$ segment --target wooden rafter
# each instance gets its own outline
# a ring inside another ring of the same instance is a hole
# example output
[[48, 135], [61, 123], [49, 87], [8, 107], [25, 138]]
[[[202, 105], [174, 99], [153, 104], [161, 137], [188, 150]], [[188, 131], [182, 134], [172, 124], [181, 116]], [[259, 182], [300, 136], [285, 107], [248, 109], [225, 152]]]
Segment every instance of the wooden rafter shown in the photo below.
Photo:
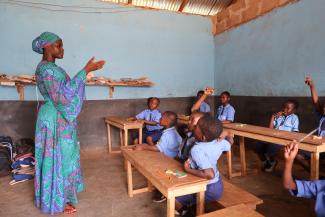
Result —
[[128, 0], [128, 4], [132, 4], [132, 0]]
[[186, 5], [188, 4], [189, 0], [183, 0], [178, 11], [181, 12], [182, 12]]

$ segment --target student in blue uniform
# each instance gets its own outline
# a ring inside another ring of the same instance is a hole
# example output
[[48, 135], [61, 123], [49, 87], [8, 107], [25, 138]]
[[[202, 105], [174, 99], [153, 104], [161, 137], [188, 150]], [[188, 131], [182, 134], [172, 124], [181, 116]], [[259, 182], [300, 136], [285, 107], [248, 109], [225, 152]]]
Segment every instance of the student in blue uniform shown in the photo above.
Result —
[[295, 158], [298, 152], [298, 145], [295, 141], [285, 147], [284, 155], [285, 161], [285, 166], [283, 174], [283, 186], [290, 191], [293, 196], [314, 199], [316, 200], [315, 207], [315, 212], [317, 217], [325, 217], [325, 180], [312, 181], [296, 180], [292, 179], [292, 169]]
[[193, 106], [192, 105], [191, 112], [193, 112], [198, 111], [204, 113], [210, 113], [211, 109], [210, 110], [210, 105], [205, 101], [207, 97], [213, 94], [214, 90], [212, 87], [208, 87], [203, 91], [204, 90], [200, 90], [197, 94], [197, 100]]
[[217, 112], [216, 118], [222, 122], [223, 123], [230, 123], [234, 122], [235, 115], [235, 111], [234, 107], [230, 105], [230, 93], [227, 91], [225, 91], [220, 94], [220, 99], [221, 105], [218, 107]]
[[[291, 132], [299, 132], [299, 119], [295, 112], [298, 107], [298, 103], [293, 100], [287, 100], [283, 105], [283, 109], [284, 110], [272, 115], [269, 124], [269, 128], [286, 131]], [[277, 164], [276, 156], [281, 148], [283, 146], [264, 142], [259, 142], [256, 147], [259, 157], [262, 162], [262, 170], [265, 170], [267, 172], [272, 172], [275, 168]]]
[[[143, 130], [143, 134], [142, 136], [143, 140], [142, 142], [150, 145], [154, 145], [160, 138], [162, 134], [162, 128], [159, 124], [161, 117], [161, 113], [159, 109], [158, 109], [160, 102], [159, 98], [155, 97], [149, 97], [147, 101], [148, 108], [144, 110], [133, 118], [131, 118], [127, 119], [131, 121], [136, 120], [140, 120], [144, 122], [145, 126]], [[138, 138], [138, 134], [134, 133], [132, 137], [133, 137], [133, 144], [137, 144], [139, 143]]]
[[[231, 147], [229, 143], [225, 140], [217, 140], [219, 137], [223, 129], [222, 124], [219, 120], [216, 120], [208, 115], [204, 115], [206, 116], [201, 117], [198, 122], [194, 129], [194, 135], [197, 141], [191, 150], [189, 159], [184, 163], [184, 169], [186, 172], [209, 180], [205, 194], [205, 202], [209, 202], [214, 201], [219, 199], [223, 193], [223, 183], [217, 167], [217, 162], [219, 158], [224, 151], [229, 151]], [[193, 195], [188, 195], [177, 197], [175, 207], [178, 215], [185, 215], [189, 206], [196, 204], [196, 194], [191, 194]]]
[[[171, 158], [175, 158], [177, 155], [179, 151], [179, 146], [182, 141], [181, 137], [176, 130], [175, 125], [176, 127], [177, 121], [177, 114], [173, 112], [169, 111], [167, 111], [163, 113], [163, 114], [160, 121], [160, 125], [164, 127], [164, 129], [161, 137], [157, 144], [152, 146], [153, 145], [143, 144], [139, 144], [134, 147], [134, 150], [146, 150], [160, 152], [167, 156]], [[158, 191], [156, 191], [153, 201], [159, 203], [164, 201], [167, 199]]]

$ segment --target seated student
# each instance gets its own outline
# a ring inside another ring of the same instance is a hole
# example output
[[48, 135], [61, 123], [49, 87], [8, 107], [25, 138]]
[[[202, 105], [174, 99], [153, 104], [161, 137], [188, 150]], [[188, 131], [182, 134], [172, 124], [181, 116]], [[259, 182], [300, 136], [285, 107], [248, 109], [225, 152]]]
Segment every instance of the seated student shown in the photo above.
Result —
[[312, 198], [316, 200], [315, 207], [315, 212], [317, 217], [325, 217], [325, 180], [311, 181], [297, 180], [293, 180], [292, 175], [292, 169], [295, 158], [298, 152], [298, 145], [295, 141], [285, 147], [284, 155], [285, 161], [285, 165], [283, 175], [283, 186], [290, 191], [292, 195], [297, 197]]
[[209, 104], [205, 102], [206, 98], [211, 95], [213, 94], [214, 90], [212, 87], [208, 87], [203, 91], [204, 90], [200, 90], [197, 94], [197, 100], [193, 106], [192, 105], [191, 112], [198, 111], [204, 113], [210, 113], [210, 109], [211, 111]]
[[196, 140], [193, 133], [194, 128], [196, 125], [199, 119], [203, 117], [205, 114], [201, 112], [196, 112], [194, 111], [191, 115], [189, 120], [188, 127], [189, 132], [187, 132], [186, 136], [182, 141], [179, 147], [178, 160], [179, 160], [183, 163], [188, 159], [190, 152], [191, 149], [194, 145]]
[[[178, 154], [179, 146], [182, 140], [181, 136], [177, 132], [175, 127], [177, 123], [177, 114], [173, 112], [169, 111], [167, 111], [163, 113], [163, 114], [160, 121], [160, 125], [164, 127], [164, 129], [161, 137], [157, 144], [152, 146], [147, 144], [139, 144], [134, 147], [134, 150], [147, 150], [152, 151], [161, 152], [165, 155], [171, 158], [175, 158]], [[157, 191], [154, 197], [153, 203], [154, 202], [162, 202], [166, 200], [166, 198], [158, 191]]]
[[[189, 159], [184, 163], [184, 167], [185, 171], [192, 174], [200, 177], [205, 178], [210, 180], [207, 186], [207, 189], [205, 193], [205, 202], [209, 202], [217, 200], [222, 196], [223, 192], [223, 183], [217, 167], [217, 162], [219, 158], [224, 151], [229, 151], [231, 147], [229, 143], [225, 140], [217, 140], [223, 129], [222, 124], [218, 119], [217, 121], [212, 117], [205, 115], [199, 119], [198, 123], [194, 128], [194, 135], [197, 141], [191, 150]], [[189, 206], [196, 204], [196, 193], [195, 194], [176, 197], [175, 207], [178, 215], [185, 215]]]
[[220, 94], [220, 99], [221, 105], [218, 107], [217, 112], [217, 119], [218, 119], [223, 123], [230, 123], [234, 121], [235, 113], [235, 111], [234, 107], [229, 104], [230, 100], [230, 93], [226, 91], [225, 91]]
[[[295, 113], [298, 106], [298, 102], [291, 100], [286, 100], [283, 106], [283, 109], [284, 110], [272, 115], [269, 124], [269, 128], [286, 131], [291, 132], [299, 132], [299, 118]], [[262, 169], [268, 172], [272, 172], [275, 168], [277, 164], [276, 156], [281, 148], [281, 145], [273, 144], [265, 142], [259, 142], [256, 147], [260, 160], [263, 162]]]
[[[141, 120], [144, 122], [145, 126], [143, 130], [143, 136], [142, 134], [143, 142], [148, 144], [150, 145], [154, 145], [160, 138], [162, 134], [162, 128], [159, 124], [161, 117], [161, 113], [158, 109], [160, 102], [159, 98], [155, 97], [151, 97], [147, 99], [147, 101], [148, 109], [143, 110], [142, 112], [138, 114], [134, 118], [130, 118], [127, 120]], [[138, 134], [134, 133], [132, 137], [133, 137], [133, 144], [137, 144], [139, 143], [138, 138]]]

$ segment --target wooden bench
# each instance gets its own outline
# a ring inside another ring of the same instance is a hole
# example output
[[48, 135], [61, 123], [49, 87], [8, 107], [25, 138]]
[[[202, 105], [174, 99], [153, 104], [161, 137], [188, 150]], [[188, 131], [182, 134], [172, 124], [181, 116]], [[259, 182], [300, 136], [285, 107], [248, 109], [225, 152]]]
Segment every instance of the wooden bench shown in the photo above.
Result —
[[238, 204], [240, 205], [237, 205], [229, 207], [219, 210], [202, 215], [198, 216], [199, 217], [262, 217], [264, 216], [255, 211], [248, 206], [243, 204]]
[[[204, 193], [208, 184], [208, 180], [189, 174], [186, 177], [178, 178], [172, 175], [168, 175], [164, 172], [167, 170], [176, 170], [184, 172], [182, 164], [177, 161], [166, 156], [159, 152], [147, 151], [134, 151], [129, 147], [122, 147], [122, 153], [127, 163], [127, 174], [128, 194], [130, 198], [135, 194], [146, 192], [152, 190], [152, 185], [160, 191], [167, 199], [167, 217], [174, 217], [175, 205], [175, 197], [196, 193], [197, 195], [197, 215], [204, 214]], [[134, 190], [133, 188], [132, 173], [132, 166], [140, 172], [148, 181], [148, 187]]]

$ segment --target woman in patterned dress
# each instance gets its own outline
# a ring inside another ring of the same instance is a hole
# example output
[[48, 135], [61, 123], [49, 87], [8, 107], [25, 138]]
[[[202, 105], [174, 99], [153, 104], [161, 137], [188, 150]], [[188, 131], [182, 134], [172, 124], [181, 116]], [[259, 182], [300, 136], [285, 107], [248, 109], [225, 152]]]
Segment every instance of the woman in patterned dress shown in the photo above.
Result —
[[49, 214], [53, 214], [63, 212], [70, 214], [76, 212], [75, 204], [77, 203], [77, 193], [82, 191], [84, 187], [80, 167], [80, 154], [76, 136], [77, 117], [81, 110], [85, 94], [85, 86], [86, 76], [89, 72], [101, 69], [105, 63], [103, 60], [95, 62], [93, 57], [86, 65], [72, 80], [65, 71], [65, 70], [55, 64], [55, 60], [63, 58], [64, 52], [62, 40], [56, 34], [48, 32], [44, 32], [32, 42], [32, 50], [43, 55], [42, 61], [38, 64], [35, 75], [38, 88], [44, 98], [44, 102], [38, 111], [35, 140], [35, 147], [36, 167], [35, 176], [35, 201], [36, 205], [41, 211]]

